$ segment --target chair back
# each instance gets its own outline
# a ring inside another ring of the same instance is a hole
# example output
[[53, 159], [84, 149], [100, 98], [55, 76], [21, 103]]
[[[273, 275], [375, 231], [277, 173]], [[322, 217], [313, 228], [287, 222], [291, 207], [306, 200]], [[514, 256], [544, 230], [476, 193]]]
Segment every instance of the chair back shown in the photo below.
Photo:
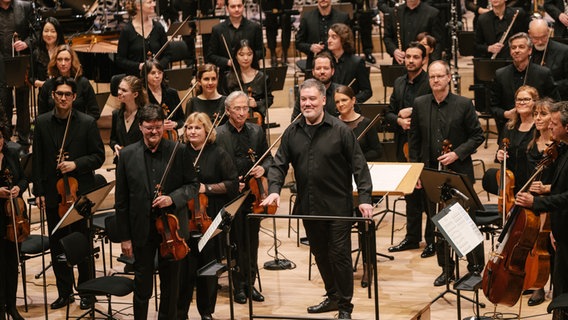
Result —
[[60, 243], [63, 248], [66, 257], [67, 263], [70, 267], [74, 266], [82, 262], [88, 258], [89, 254], [89, 244], [87, 238], [82, 233], [78, 232], [73, 232], [60, 240]]
[[497, 195], [499, 194], [499, 189], [497, 175], [497, 171], [500, 169], [494, 168], [489, 168], [484, 174], [482, 180], [482, 186], [484, 190], [492, 194]]

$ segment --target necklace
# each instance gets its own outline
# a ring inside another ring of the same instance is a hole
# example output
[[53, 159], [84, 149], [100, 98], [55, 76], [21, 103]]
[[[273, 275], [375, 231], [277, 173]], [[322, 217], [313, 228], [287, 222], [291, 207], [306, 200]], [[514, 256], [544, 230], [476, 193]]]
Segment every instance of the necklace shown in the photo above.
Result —
[[137, 110], [136, 110], [132, 112], [127, 116], [125, 116], [125, 123], [128, 124], [131, 122], [136, 114]]

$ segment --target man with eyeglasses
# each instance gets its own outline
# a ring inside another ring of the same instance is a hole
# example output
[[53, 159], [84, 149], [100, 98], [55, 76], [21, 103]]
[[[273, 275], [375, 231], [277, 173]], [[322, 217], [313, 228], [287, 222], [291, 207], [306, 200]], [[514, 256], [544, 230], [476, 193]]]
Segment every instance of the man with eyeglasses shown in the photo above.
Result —
[[[254, 178], [258, 179], [265, 176], [272, 162], [272, 157], [270, 153], [259, 163], [253, 167], [257, 160], [269, 149], [263, 129], [256, 124], [247, 122], [249, 116], [248, 95], [241, 91], [236, 91], [228, 95], [225, 101], [226, 112], [229, 118], [228, 122], [216, 128], [217, 134], [216, 143], [227, 151], [236, 165], [239, 177], [239, 192], [247, 188], [249, 179]], [[250, 219], [248, 229], [249, 229], [250, 243], [246, 243], [246, 226], [247, 220], [246, 215], [252, 212], [252, 202], [248, 200], [241, 206], [242, 210], [234, 219], [231, 231], [231, 239], [236, 245], [236, 252], [238, 271], [233, 272], [234, 301], [238, 303], [243, 304], [247, 302], [247, 297], [250, 295], [254, 301], [260, 302], [264, 301], [264, 296], [253, 286], [258, 270], [258, 255], [260, 219]], [[250, 245], [251, 256], [247, 258], [247, 249]], [[253, 282], [249, 286], [248, 281], [249, 275]], [[244, 176], [250, 171], [249, 177]]]
[[[431, 64], [428, 71], [430, 85], [432, 93], [418, 97], [414, 100], [409, 135], [409, 154], [410, 162], [423, 162], [426, 168], [438, 169], [439, 164], [448, 170], [468, 175], [470, 183], [475, 180], [471, 156], [484, 141], [483, 134], [475, 109], [471, 100], [451, 93], [450, 88], [451, 75], [449, 65], [445, 62], [438, 60]], [[438, 264], [442, 269], [442, 273], [435, 279], [434, 286], [441, 286], [455, 279], [454, 269], [455, 263], [449, 253], [447, 246], [438, 238], [436, 242], [436, 249]], [[480, 273], [484, 265], [483, 244], [481, 244], [468, 255], [468, 271], [474, 273]], [[450, 152], [442, 154], [443, 143], [446, 139], [450, 141], [452, 147]], [[431, 217], [436, 214], [434, 204], [428, 201], [430, 214]], [[422, 188], [420, 179], [416, 188]]]
[[[104, 146], [95, 119], [72, 108], [72, 104], [76, 97], [77, 85], [73, 78], [59, 77], [55, 79], [54, 88], [51, 94], [56, 106], [53, 111], [38, 116], [35, 125], [32, 156], [33, 170], [32, 174], [34, 186], [33, 190], [39, 208], [46, 209], [47, 220], [50, 237], [50, 247], [53, 269], [55, 273], [58, 297], [51, 305], [51, 309], [58, 309], [72, 303], [74, 299], [69, 297], [73, 290], [73, 270], [62, 260], [58, 256], [64, 253], [59, 240], [70, 233], [76, 231], [89, 235], [85, 221], [78, 222], [59, 230], [55, 234], [51, 233], [60, 220], [58, 209], [61, 197], [56, 186], [59, 179], [64, 177], [77, 179], [78, 185], [77, 196], [95, 188], [95, 170], [101, 167], [105, 159]], [[93, 277], [88, 262], [79, 264], [79, 284]], [[90, 296], [82, 296], [80, 305], [80, 309], [89, 309], [94, 302], [94, 298]], [[63, 157], [58, 160], [58, 154]]]
[[549, 68], [530, 62], [533, 46], [528, 34], [522, 32], [511, 36], [508, 42], [513, 63], [509, 65], [496, 70], [494, 81], [491, 87], [490, 94], [490, 104], [492, 113], [495, 119], [499, 135], [498, 142], [501, 143], [502, 139], [503, 128], [506, 122], [516, 116], [514, 108], [515, 103], [514, 98], [515, 93], [518, 88], [523, 85], [528, 85], [537, 89], [540, 97], [548, 97], [557, 101], [561, 98]]
[[[134, 319], [147, 319], [149, 300], [152, 294], [152, 285], [155, 266], [155, 257], [163, 238], [157, 231], [156, 222], [163, 213], [174, 214], [178, 221], [179, 230], [177, 231], [182, 240], [189, 237], [187, 201], [195, 196], [199, 187], [192, 163], [184, 151], [184, 146], [180, 144], [171, 163], [169, 162], [175, 150], [176, 143], [163, 138], [165, 116], [161, 107], [151, 104], [139, 109], [139, 127], [144, 139], [121, 149], [116, 172], [115, 204], [117, 223], [122, 239], [121, 248], [124, 255], [134, 259], [134, 293], [133, 297]], [[177, 319], [177, 306], [179, 286], [180, 262], [160, 254], [158, 260], [158, 266], [160, 281], [160, 304], [157, 319]], [[168, 174], [163, 177], [168, 163], [170, 166]]]

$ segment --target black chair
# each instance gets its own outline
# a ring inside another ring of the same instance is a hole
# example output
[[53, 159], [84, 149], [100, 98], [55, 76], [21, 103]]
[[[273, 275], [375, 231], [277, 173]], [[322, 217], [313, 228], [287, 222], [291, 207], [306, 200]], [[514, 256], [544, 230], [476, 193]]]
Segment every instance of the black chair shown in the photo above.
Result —
[[393, 88], [395, 80], [406, 73], [405, 65], [380, 65], [381, 75], [382, 80], [384, 88], [384, 103], [388, 103], [387, 100], [387, 87]]
[[123, 78], [127, 75], [123, 73], [120, 74], [117, 74], [112, 76], [110, 82], [110, 89], [111, 95], [117, 97], [118, 95], [118, 87]]
[[555, 312], [558, 313], [556, 320], [557, 319], [567, 319], [568, 317], [568, 293], [563, 293], [553, 299], [547, 308], [547, 312], [550, 313], [554, 310], [559, 309]]
[[169, 48], [168, 48], [170, 55], [170, 65], [174, 63], [175, 62], [186, 60], [190, 58], [189, 53], [189, 51], [187, 45], [184, 41], [171, 41], [169, 44]]
[[[494, 248], [494, 239], [499, 230], [502, 229], [503, 223], [503, 218], [498, 209], [497, 204], [483, 204], [483, 210], [479, 210], [475, 212], [474, 221], [482, 233], [486, 235], [487, 240], [491, 239], [492, 248]], [[498, 195], [499, 191], [496, 175], [498, 169], [494, 168], [489, 168], [484, 174], [482, 181], [482, 185], [484, 190], [491, 194]]]
[[[108, 306], [107, 312], [105, 313], [95, 308], [94, 302], [91, 309], [84, 313], [79, 318], [89, 315], [91, 319], [95, 319], [95, 313], [98, 313], [110, 319], [113, 319], [111, 300], [111, 296], [125, 296], [133, 292], [134, 286], [133, 280], [129, 278], [120, 276], [105, 276], [92, 279], [77, 285], [74, 280], [74, 286], [78, 296], [79, 295], [105, 296], [107, 300]], [[66, 257], [67, 264], [72, 267], [87, 260], [91, 260], [92, 256], [89, 241], [83, 233], [75, 232], [59, 240]], [[67, 304], [66, 319], [69, 319], [69, 312], [70, 306]], [[76, 294], [71, 294], [72, 298]]]

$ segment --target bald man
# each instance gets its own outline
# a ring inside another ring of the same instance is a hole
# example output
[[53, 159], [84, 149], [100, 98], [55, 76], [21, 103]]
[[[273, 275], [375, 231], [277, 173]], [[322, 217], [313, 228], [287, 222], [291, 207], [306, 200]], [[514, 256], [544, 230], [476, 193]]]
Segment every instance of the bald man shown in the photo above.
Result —
[[561, 96], [562, 100], [568, 100], [568, 45], [550, 39], [551, 29], [548, 24], [544, 19], [535, 19], [530, 22], [528, 34], [534, 46], [531, 58], [531, 62], [550, 68], [555, 83]]

